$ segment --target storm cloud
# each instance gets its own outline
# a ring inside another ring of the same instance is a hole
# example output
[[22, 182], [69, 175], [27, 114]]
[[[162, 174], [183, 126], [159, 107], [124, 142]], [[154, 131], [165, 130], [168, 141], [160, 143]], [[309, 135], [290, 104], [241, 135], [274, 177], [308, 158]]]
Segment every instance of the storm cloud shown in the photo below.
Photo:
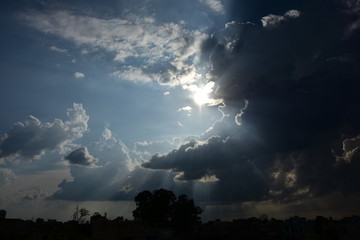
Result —
[[207, 79], [216, 83], [215, 97], [223, 99], [225, 106], [220, 109], [224, 112], [223, 120], [215, 124], [206, 134], [209, 138], [202, 141], [191, 141], [164, 155], [155, 155], [141, 166], [149, 169], [170, 170], [178, 174], [175, 180], [196, 182], [211, 177], [216, 178], [212, 191], [217, 198], [224, 200], [242, 200], [276, 199], [287, 201], [313, 196], [320, 196], [333, 192], [347, 194], [360, 192], [356, 183], [360, 180], [357, 173], [360, 161], [358, 152], [359, 146], [360, 121], [359, 94], [360, 82], [359, 49], [358, 45], [360, 34], [356, 24], [360, 15], [352, 10], [359, 5], [354, 1], [319, 1], [310, 8], [285, 10], [281, 15], [267, 15], [262, 18], [262, 25], [252, 23], [228, 22], [225, 28], [214, 33], [203, 45], [203, 53], [209, 56], [212, 69]]

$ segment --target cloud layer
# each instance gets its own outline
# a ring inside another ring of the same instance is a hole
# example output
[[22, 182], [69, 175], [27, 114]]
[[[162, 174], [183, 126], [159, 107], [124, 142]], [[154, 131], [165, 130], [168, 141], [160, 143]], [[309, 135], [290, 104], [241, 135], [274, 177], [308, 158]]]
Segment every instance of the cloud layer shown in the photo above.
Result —
[[[95, 17], [77, 14], [69, 11], [50, 11], [46, 12], [29, 12], [18, 15], [25, 23], [38, 30], [44, 33], [54, 35], [73, 42], [89, 51], [97, 52], [99, 50], [104, 50], [113, 55], [113, 60], [122, 64], [121, 69], [113, 73], [112, 76], [124, 80], [140, 82], [157, 81], [162, 84], [171, 85], [177, 85], [187, 83], [189, 74], [192, 74], [196, 70], [193, 64], [197, 61], [195, 57], [200, 45], [207, 35], [196, 30], [189, 30], [185, 28], [180, 24], [174, 23], [165, 23], [161, 24], [157, 23], [155, 19], [150, 17], [138, 17], [131, 14], [122, 18], [103, 19]], [[58, 48], [51, 48], [58, 51]], [[132, 64], [136, 62], [135, 66]]]

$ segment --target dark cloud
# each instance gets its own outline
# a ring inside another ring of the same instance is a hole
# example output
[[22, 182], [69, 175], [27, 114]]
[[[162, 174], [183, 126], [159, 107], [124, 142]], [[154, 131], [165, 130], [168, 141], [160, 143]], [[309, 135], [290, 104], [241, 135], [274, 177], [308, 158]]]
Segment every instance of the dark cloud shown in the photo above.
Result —
[[68, 109], [67, 114], [70, 120], [64, 121], [57, 119], [50, 123], [46, 122], [42, 123], [40, 120], [33, 116], [29, 116], [26, 121], [17, 123], [11, 128], [9, 132], [3, 135], [0, 139], [0, 160], [4, 161], [9, 160], [27, 159], [28, 160], [39, 159], [44, 154], [46, 150], [57, 150], [61, 152], [65, 150], [66, 146], [74, 140], [82, 137], [83, 133], [87, 131], [89, 117], [81, 104], [74, 104], [72, 109]]
[[83, 166], [92, 166], [99, 160], [95, 158], [88, 152], [88, 151], [87, 147], [81, 147], [73, 151], [68, 155], [65, 158], [65, 160], [68, 160], [70, 164], [78, 165]]
[[[244, 201], [261, 199], [269, 190], [270, 186], [270, 176], [268, 172], [269, 165], [268, 156], [260, 156], [249, 150], [243, 140], [230, 138], [223, 140], [219, 137], [212, 137], [204, 142], [192, 141], [165, 155], [156, 155], [151, 158], [149, 162], [143, 164], [143, 167], [151, 169], [158, 169], [171, 170], [177, 173], [174, 181], [192, 181], [197, 182], [203, 185], [211, 184], [211, 193], [207, 200], [240, 200]], [[197, 197], [202, 200], [203, 196], [200, 193]]]
[[[355, 1], [317, 1], [313, 4], [305, 5], [306, 1], [300, 1], [301, 9], [285, 3], [274, 12], [262, 11], [263, 22], [249, 23], [229, 22], [224, 29], [216, 32], [203, 45], [204, 55], [209, 55], [212, 68], [208, 79], [217, 83], [215, 97], [224, 99], [225, 106], [220, 109], [224, 112], [223, 120], [217, 123], [204, 135], [210, 138], [205, 141], [192, 141], [165, 155], [155, 155], [142, 166], [149, 169], [169, 170], [178, 174], [175, 180], [198, 182], [205, 179], [219, 179], [212, 182], [213, 199], [232, 200], [241, 200], [278, 199], [284, 202], [311, 196], [320, 196], [333, 192], [340, 192], [344, 194], [359, 193], [360, 188], [356, 184], [360, 180], [356, 172], [360, 170], [358, 153], [360, 128], [359, 90], [360, 86], [360, 51], [358, 45], [360, 33], [358, 26], [359, 13], [353, 10], [359, 4]], [[261, 8], [271, 5], [262, 0]]]

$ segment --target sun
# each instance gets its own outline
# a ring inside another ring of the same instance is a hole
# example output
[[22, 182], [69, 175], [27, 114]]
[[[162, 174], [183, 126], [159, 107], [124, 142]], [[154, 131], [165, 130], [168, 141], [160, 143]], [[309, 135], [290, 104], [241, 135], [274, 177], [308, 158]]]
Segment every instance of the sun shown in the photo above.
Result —
[[204, 86], [199, 87], [197, 86], [194, 87], [192, 91], [193, 91], [193, 93], [192, 97], [195, 103], [200, 107], [211, 102], [212, 100], [209, 96], [209, 95], [212, 91], [214, 86], [213, 82], [210, 82]]
[[205, 90], [207, 89], [201, 88], [200, 88], [196, 90], [193, 95], [193, 99], [196, 104], [200, 106], [201, 106], [209, 102], [210, 98], [209, 100], [209, 95], [208, 91]]

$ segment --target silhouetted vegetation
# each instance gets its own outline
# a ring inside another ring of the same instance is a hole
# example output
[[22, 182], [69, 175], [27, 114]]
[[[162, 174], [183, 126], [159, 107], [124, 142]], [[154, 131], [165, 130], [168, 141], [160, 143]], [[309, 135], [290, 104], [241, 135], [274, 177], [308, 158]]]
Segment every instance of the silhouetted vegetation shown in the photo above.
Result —
[[280, 239], [287, 240], [316, 239], [320, 240], [351, 239], [360, 239], [360, 216], [347, 217], [340, 220], [319, 216], [312, 220], [296, 216], [285, 220], [269, 219], [267, 215], [262, 215], [258, 218], [236, 219], [232, 221], [223, 221], [219, 219], [205, 223], [201, 223], [200, 215], [202, 211], [194, 202], [185, 195], [176, 196], [172, 191], [162, 189], [152, 191], [144, 191], [135, 196], [136, 208], [133, 212], [134, 220], [129, 220], [119, 217], [111, 220], [107, 218], [107, 214], [102, 215], [95, 211], [90, 218], [90, 222], [85, 222], [84, 218], [90, 214], [89, 210], [77, 207], [73, 213], [73, 220], [64, 223], [54, 220], [38, 218], [34, 221], [32, 220], [10, 219], [6, 218], [6, 210], [0, 210], [0, 240], [24, 239], [35, 240], [85, 239], [89, 240], [110, 239], [176, 239], [180, 240], [191, 239], [219, 239], [223, 240], [230, 239], [276, 240]]
[[85, 217], [90, 215], [90, 211], [89, 210], [85, 208], [80, 208], [80, 210], [78, 206], [77, 206], [74, 211], [72, 215], [73, 220], [76, 221], [80, 223], [84, 223], [85, 221]]
[[165, 189], [159, 189], [152, 192], [148, 191], [144, 191], [138, 194], [135, 198], [136, 208], [133, 212], [133, 215], [135, 220], [146, 224], [162, 226], [171, 226], [178, 230], [184, 229], [188, 229], [197, 224], [201, 223], [201, 219], [199, 215], [202, 213], [202, 208], [195, 206], [194, 201], [188, 198], [186, 194], [180, 195], [177, 199], [173, 192]]

